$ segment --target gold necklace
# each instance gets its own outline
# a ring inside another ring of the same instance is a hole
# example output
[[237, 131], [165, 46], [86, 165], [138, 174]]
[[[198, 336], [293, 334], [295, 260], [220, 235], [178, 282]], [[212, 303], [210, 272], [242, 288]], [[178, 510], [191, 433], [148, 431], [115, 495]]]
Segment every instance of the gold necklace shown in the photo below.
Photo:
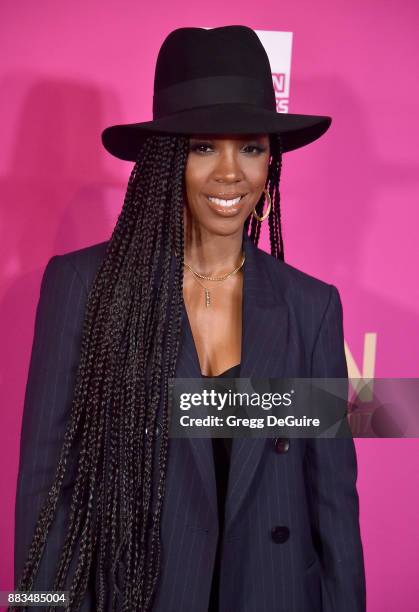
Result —
[[209, 307], [211, 303], [211, 298], [209, 289], [204, 286], [198, 279], [197, 277], [207, 280], [214, 281], [222, 281], [238, 272], [244, 264], [245, 260], [245, 255], [243, 252], [243, 257], [241, 262], [239, 266], [237, 267], [231, 272], [225, 275], [219, 277], [215, 276], [209, 276], [203, 275], [195, 271], [184, 261], [184, 264], [193, 274], [196, 281], [202, 286], [205, 291], [205, 306]]

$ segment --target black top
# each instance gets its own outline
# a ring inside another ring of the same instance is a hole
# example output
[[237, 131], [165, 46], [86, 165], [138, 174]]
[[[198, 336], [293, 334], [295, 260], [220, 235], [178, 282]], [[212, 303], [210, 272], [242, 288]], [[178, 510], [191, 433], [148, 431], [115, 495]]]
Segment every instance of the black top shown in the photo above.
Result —
[[[219, 537], [216, 554], [208, 612], [218, 612], [219, 608], [219, 601], [218, 597], [219, 593], [220, 562], [221, 542], [224, 525], [224, 513], [231, 453], [232, 438], [212, 438], [213, 452], [217, 486], [217, 495], [219, 526]], [[214, 378], [226, 377], [227, 378], [234, 378], [240, 376], [240, 362]], [[209, 376], [202, 375], [203, 378], [209, 378]]]

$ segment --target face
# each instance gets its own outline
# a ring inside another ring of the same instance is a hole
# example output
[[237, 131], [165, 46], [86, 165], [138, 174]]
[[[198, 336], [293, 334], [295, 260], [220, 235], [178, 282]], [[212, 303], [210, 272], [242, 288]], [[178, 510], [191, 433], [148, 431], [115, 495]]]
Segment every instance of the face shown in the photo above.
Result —
[[248, 135], [223, 135], [223, 137], [206, 136], [192, 134], [189, 143], [189, 152], [185, 172], [185, 180], [187, 203], [185, 214], [186, 225], [191, 220], [194, 227], [199, 230], [222, 235], [231, 234], [242, 231], [244, 223], [260, 198], [266, 183], [270, 154], [268, 134]]

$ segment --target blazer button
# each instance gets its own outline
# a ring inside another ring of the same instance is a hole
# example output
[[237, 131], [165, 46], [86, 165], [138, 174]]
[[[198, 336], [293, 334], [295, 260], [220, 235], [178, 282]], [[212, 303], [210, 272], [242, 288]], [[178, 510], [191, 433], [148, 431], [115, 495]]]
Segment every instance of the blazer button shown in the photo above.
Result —
[[290, 533], [289, 528], [286, 526], [282, 526], [278, 525], [280, 526], [274, 526], [271, 531], [271, 535], [274, 542], [277, 543], [283, 543], [287, 541], [289, 537]]
[[287, 438], [276, 438], [275, 441], [275, 450], [278, 454], [282, 454], [287, 452], [289, 448], [290, 444], [289, 439]]
[[[156, 419], [155, 432], [155, 438], [157, 438], [161, 435], [162, 431], [162, 427], [160, 422], [157, 420]], [[148, 429], [146, 426], [145, 431], [146, 435], [148, 435]]]

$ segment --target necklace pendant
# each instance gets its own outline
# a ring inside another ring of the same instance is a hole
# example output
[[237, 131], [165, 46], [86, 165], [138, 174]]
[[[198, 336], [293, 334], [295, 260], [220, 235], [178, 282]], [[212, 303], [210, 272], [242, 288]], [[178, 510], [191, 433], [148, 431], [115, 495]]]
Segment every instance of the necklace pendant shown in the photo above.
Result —
[[209, 290], [205, 288], [205, 306], [208, 307], [210, 306], [210, 294]]

